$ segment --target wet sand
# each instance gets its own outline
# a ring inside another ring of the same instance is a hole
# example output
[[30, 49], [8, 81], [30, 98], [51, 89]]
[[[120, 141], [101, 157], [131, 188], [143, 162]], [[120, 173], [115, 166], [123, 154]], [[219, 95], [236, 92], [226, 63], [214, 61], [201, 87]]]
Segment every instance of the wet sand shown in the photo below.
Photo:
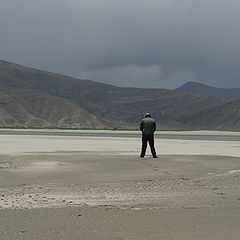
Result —
[[1, 153], [0, 158], [0, 239], [130, 239], [205, 239], [240, 239], [240, 143], [236, 141], [215, 141], [159, 140], [155, 142], [159, 158], [154, 160], [149, 154], [143, 159], [139, 158], [140, 139], [91, 137], [13, 136], [0, 136]]

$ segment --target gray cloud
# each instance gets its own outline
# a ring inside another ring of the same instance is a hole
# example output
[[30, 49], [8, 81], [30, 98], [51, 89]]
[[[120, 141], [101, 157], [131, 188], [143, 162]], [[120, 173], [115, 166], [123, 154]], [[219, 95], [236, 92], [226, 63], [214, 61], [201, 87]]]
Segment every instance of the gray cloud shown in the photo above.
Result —
[[188, 81], [198, 81], [221, 87], [239, 87], [240, 65], [240, 29], [238, 25], [240, 18], [240, 2], [236, 0], [180, 0], [69, 0], [0, 0], [0, 58], [26, 65], [82, 78], [86, 78], [121, 86], [153, 87], [174, 88]]

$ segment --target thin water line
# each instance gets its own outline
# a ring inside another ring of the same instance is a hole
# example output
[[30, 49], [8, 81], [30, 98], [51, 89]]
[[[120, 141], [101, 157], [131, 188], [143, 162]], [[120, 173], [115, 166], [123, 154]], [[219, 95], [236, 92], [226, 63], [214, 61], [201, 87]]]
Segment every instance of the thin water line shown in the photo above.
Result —
[[[141, 137], [141, 133], [116, 133], [118, 132], [112, 133], [91, 133], [75, 132], [77, 133], [71, 132], [48, 132], [26, 131], [0, 131], [0, 135], [13, 135], [28, 136], [32, 135], [41, 136], [62, 136], [83, 137], [122, 137], [133, 138], [137, 138]], [[159, 134], [155, 134], [155, 138], [158, 139], [173, 139], [194, 140], [198, 140], [229, 141], [240, 141], [240, 136], [217, 135], [196, 135], [168, 134], [162, 134], [164, 135]]]

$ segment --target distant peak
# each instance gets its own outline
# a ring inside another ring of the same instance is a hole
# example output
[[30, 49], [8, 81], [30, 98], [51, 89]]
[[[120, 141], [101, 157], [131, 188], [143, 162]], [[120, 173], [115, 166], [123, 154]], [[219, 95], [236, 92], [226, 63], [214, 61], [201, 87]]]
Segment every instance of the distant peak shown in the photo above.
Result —
[[221, 88], [210, 86], [199, 82], [195, 82], [191, 81], [184, 84], [180, 87], [175, 90], [185, 92], [201, 95], [206, 96], [213, 96], [225, 99], [234, 98], [239, 98], [240, 96], [240, 88]]
[[183, 85], [177, 88], [178, 89], [180, 89], [188, 87], [201, 87], [199, 86], [204, 87], [202, 86], [207, 87], [211, 87], [213, 86], [209, 86], [200, 82], [189, 81], [189, 82], [184, 83]]

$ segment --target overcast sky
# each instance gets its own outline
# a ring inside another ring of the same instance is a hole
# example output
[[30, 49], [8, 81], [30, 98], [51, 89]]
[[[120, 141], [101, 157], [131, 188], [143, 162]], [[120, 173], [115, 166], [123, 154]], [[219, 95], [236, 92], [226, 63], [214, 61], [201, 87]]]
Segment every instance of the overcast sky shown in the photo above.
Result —
[[85, 0], [0, 0], [0, 59], [71, 76], [98, 81], [119, 86], [153, 87], [164, 88], [175, 88], [188, 81], [196, 81], [220, 87], [240, 87], [240, 0], [234, 0]]

